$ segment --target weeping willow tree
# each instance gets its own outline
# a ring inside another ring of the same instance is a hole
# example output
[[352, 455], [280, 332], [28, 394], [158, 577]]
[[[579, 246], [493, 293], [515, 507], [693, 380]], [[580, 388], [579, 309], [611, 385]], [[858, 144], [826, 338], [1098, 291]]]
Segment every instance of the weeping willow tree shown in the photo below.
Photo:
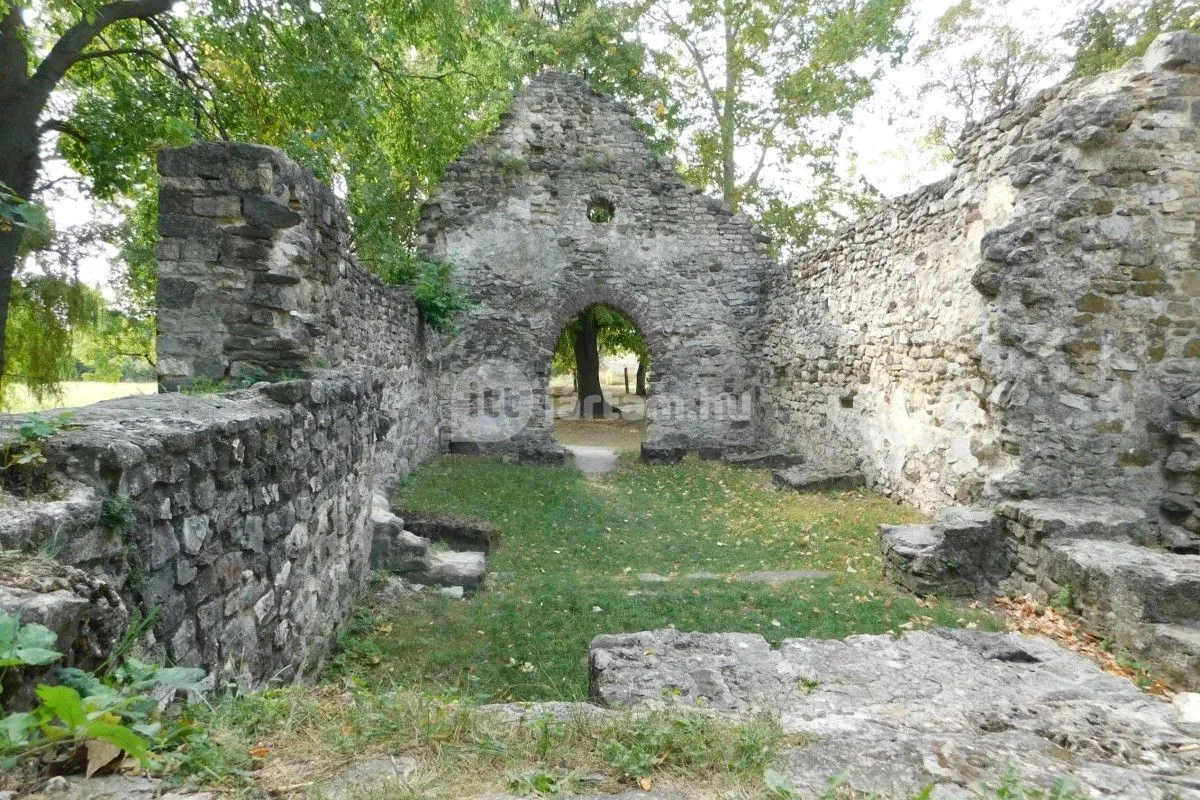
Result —
[[100, 293], [70, 276], [46, 274], [30, 275], [19, 271], [13, 282], [7, 321], [7, 353], [4, 381], [0, 383], [0, 408], [12, 402], [14, 389], [22, 385], [39, 403], [61, 396], [60, 383], [74, 377], [73, 341], [80, 331], [94, 329], [105, 305]]

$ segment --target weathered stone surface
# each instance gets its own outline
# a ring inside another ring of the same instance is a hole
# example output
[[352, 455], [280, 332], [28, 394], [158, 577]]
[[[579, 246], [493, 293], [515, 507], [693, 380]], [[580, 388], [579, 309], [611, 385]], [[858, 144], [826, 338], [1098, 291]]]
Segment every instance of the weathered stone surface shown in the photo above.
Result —
[[[1200, 497], [1200, 443], [1197, 439], [1197, 285], [1194, 264], [1197, 164], [1193, 159], [1199, 37], [1180, 32], [1163, 37], [1145, 56], [1114, 72], [1050, 88], [964, 132], [950, 176], [882, 206], [821, 243], [798, 253], [769, 277], [764, 291], [757, 427], [762, 447], [801, 450], [811, 459], [860, 459], [869, 485], [931, 511], [946, 505], [1045, 495], [1094, 495], [1157, 514], [1156, 502], [1167, 491], [1190, 498]], [[1172, 522], [1200, 531], [1200, 508], [1191, 500]], [[1168, 455], [1181, 472], [1163, 470]]]
[[220, 793], [205, 791], [170, 790], [158, 779], [117, 775], [107, 775], [92, 778], [74, 777], [53, 779], [41, 793], [26, 796], [25, 800], [130, 800], [220, 800]]
[[392, 792], [398, 792], [406, 788], [406, 781], [417, 769], [418, 764], [414, 759], [405, 757], [393, 757], [372, 759], [356, 764], [339, 777], [320, 786], [316, 793], [316, 797], [326, 800], [354, 800], [366, 796], [380, 796]]
[[[128, 627], [130, 615], [120, 595], [106, 582], [82, 570], [40, 558], [25, 558], [10, 554], [0, 564], [0, 610], [24, 623], [38, 623], [57, 634], [57, 650], [64, 655], [55, 665], [94, 669], [107, 659], [124, 635]], [[10, 670], [5, 677], [4, 699], [6, 707], [26, 706], [33, 698], [32, 691], [37, 682], [45, 680], [46, 669]]]
[[532, 724], [544, 719], [567, 724], [575, 719], [595, 723], [602, 723], [612, 718], [615, 714], [609, 710], [590, 703], [576, 702], [549, 701], [545, 702], [486, 704], [472, 712], [487, 721], [505, 724]]
[[[479, 305], [470, 311], [450, 352], [452, 437], [457, 440], [512, 441], [538, 438], [552, 427], [552, 408], [547, 401], [551, 357], [557, 337], [571, 318], [594, 305], [608, 305], [628, 315], [644, 334], [653, 362], [648, 418], [650, 441], [686, 447], [752, 445], [755, 342], [762, 284], [771, 263], [763, 241], [748, 219], [684, 182], [666, 161], [655, 155], [630, 110], [571, 75], [545, 73], [534, 78], [516, 98], [496, 130], [447, 168], [442, 182], [422, 211], [418, 243], [431, 256], [454, 264], [453, 278]], [[591, 219], [588, 210], [600, 205], [612, 212], [607, 223]]]
[[400, 512], [404, 519], [406, 527], [415, 534], [432, 542], [437, 542], [458, 550], [479, 551], [489, 554], [500, 545], [500, 529], [490, 522], [479, 518], [453, 514], [406, 509]]
[[1004, 516], [1015, 520], [1038, 539], [1044, 538], [1101, 539], [1128, 542], [1140, 538], [1144, 541], [1148, 537], [1150, 529], [1147, 515], [1140, 509], [1117, 505], [1103, 498], [1091, 497], [1061, 497], [1015, 502], [1004, 502], [999, 507], [999, 512]]
[[372, 539], [370, 557], [371, 569], [395, 573], [407, 573], [421, 570], [431, 541], [404, 529], [404, 520], [390, 511], [386, 498], [379, 493], [373, 497], [371, 511]]
[[640, 456], [643, 461], [649, 464], [664, 465], [678, 464], [688, 452], [686, 448], [650, 442], [643, 442], [640, 448]]
[[547, 466], [554, 467], [563, 466], [566, 462], [567, 449], [557, 444], [533, 443], [523, 443], [518, 450], [518, 462], [527, 466]]
[[1108, 615], [1122, 622], [1167, 622], [1188, 623], [1200, 620], [1200, 556], [1181, 556], [1129, 543], [1072, 539], [1048, 544], [1043, 559], [1043, 572], [1060, 585], [1069, 585], [1074, 602], [1093, 611], [1089, 614], [1098, 620]]
[[814, 743], [784, 751], [781, 766], [805, 797], [815, 796], [830, 776], [845, 770], [852, 788], [861, 792], [914, 793], [933, 782], [943, 798], [970, 797], [966, 787], [978, 780], [997, 782], [1013, 762], [1028, 781], [1045, 786], [1060, 777], [1068, 777], [1083, 791], [1115, 800], [1168, 800], [1200, 793], [1200, 750], [1195, 737], [1182, 729], [1178, 710], [1045, 639], [962, 630], [937, 630], [901, 636], [856, 636], [843, 640], [790, 639], [773, 651], [761, 636], [742, 634], [684, 634], [673, 630], [596, 637], [589, 653], [593, 697], [608, 706], [634, 708], [673, 706], [693, 709], [699, 699], [713, 711], [742, 719], [763, 712], [777, 714], [786, 732], [815, 736]]
[[987, 591], [1008, 575], [1010, 567], [1002, 520], [989, 510], [953, 507], [942, 510], [931, 524], [880, 525], [880, 534], [884, 575], [914, 593], [924, 595], [973, 596]]
[[721, 459], [732, 466], [752, 469], [763, 469], [786, 470], [804, 463], [805, 459], [801, 454], [756, 451], [751, 452], [736, 452], [724, 454]]
[[484, 552], [477, 552], [433, 550], [426, 556], [424, 568], [413, 576], [414, 580], [430, 585], [448, 587], [461, 587], [467, 591], [476, 591], [482, 587], [486, 577], [486, 561]]
[[847, 464], [801, 464], [778, 470], [772, 475], [775, 486], [800, 492], [837, 491], [851, 490], [863, 486], [865, 482], [863, 474], [857, 467]]

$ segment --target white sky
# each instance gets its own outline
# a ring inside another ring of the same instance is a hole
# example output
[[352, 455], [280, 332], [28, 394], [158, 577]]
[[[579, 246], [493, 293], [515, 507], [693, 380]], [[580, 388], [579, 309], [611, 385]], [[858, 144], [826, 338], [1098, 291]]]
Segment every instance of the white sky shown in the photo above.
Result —
[[[858, 110], [843, 140], [848, 165], [852, 165], [873, 185], [889, 196], [898, 195], [943, 176], [948, 170], [948, 164], [922, 152], [918, 142], [928, 127], [926, 121], [939, 109], [936, 98], [927, 99], [922, 106], [928, 113], [923, 117], [912, 112], [916, 90], [926, 79], [922, 70], [905, 63], [890, 70], [877, 85], [875, 95]], [[1032, 33], [1054, 33], [1078, 14], [1084, 0], [1063, 0], [1052, 4], [1037, 0], [1009, 0], [1007, 13], [1013, 25]], [[83, 195], [68, 192], [51, 202], [50, 212], [59, 229], [87, 221], [97, 212], [92, 203]], [[953, 4], [954, 0], [914, 0], [912, 11], [914, 34], [909, 54], [929, 35], [933, 22]], [[80, 279], [99, 288], [111, 297], [109, 286], [112, 253], [83, 260], [79, 266]], [[788, 176], [776, 170], [763, 176], [765, 181], [778, 184], [788, 182]], [[52, 162], [46, 165], [52, 177], [63, 174], [64, 165]], [[985, 6], [990, 0], [980, 0]]]

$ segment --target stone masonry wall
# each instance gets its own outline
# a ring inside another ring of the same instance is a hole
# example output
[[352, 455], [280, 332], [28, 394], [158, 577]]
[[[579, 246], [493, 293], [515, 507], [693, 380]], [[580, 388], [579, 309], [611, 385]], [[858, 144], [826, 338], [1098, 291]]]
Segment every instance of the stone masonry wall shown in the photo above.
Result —
[[[135, 608], [157, 611], [153, 632], [167, 661], [210, 668], [220, 680], [237, 679], [246, 684], [313, 676], [327, 653], [337, 629], [362, 589], [368, 569], [373, 455], [382, 386], [365, 373], [343, 373], [324, 378], [272, 384], [226, 396], [155, 395], [100, 403], [75, 412], [80, 429], [58, 433], [49, 442], [48, 456], [69, 491], [67, 502], [23, 503], [6, 511], [0, 530], [0, 547], [45, 552], [107, 580]], [[99, 521], [105, 499], [126, 498], [134, 514], [129, 531], [107, 528]]]
[[[428, 254], [452, 263], [454, 279], [476, 303], [446, 360], [446, 393], [451, 441], [500, 443], [549, 438], [548, 386], [550, 357], [563, 326], [575, 315], [595, 304], [609, 305], [631, 317], [647, 340], [651, 354], [650, 439], [672, 445], [713, 446], [751, 444], [757, 355], [754, 347], [764, 278], [771, 262], [759, 237], [745, 218], [685, 183], [666, 162], [655, 156], [631, 113], [575, 76], [547, 73], [534, 79], [504, 116], [498, 129], [449, 168], [440, 187], [424, 209], [420, 233]], [[500, 399], [498, 414], [475, 414], [470, 407], [490, 393]], [[611, 222], [589, 220], [589, 202], [610, 208]]]
[[1194, 227], [1200, 210], [1200, 157], [1196, 149], [1200, 102], [1200, 38], [1175, 33], [1159, 40], [1144, 57], [1115, 72], [1051, 89], [967, 134], [950, 178], [890, 204], [821, 247], [800, 255], [774, 278], [764, 316], [762, 433], [774, 443], [826, 458], [858, 457], [874, 486], [929, 508], [999, 496], [1098, 494], [1155, 511], [1168, 488], [1181, 487], [1167, 500], [1177, 521], [1196, 526], [1191, 418], [1200, 342], [1196, 329], [1200, 290]]
[[[171, 662], [209, 667], [217, 680], [248, 684], [308, 677], [317, 672], [353, 602], [359, 598], [369, 573], [372, 500], [438, 448], [437, 359], [408, 290], [384, 285], [361, 268], [351, 251], [348, 218], [330, 191], [275, 149], [232, 143], [209, 143], [160, 155], [159, 360], [160, 381], [168, 390], [197, 380], [259, 375], [283, 380], [224, 395], [191, 396], [174, 393], [105, 402], [76, 411], [78, 427], [50, 438], [46, 455], [64, 490], [62, 499], [22, 502], [10, 496], [0, 514], [0, 548], [47, 553], [106, 579], [132, 607], [158, 613], [152, 630], [162, 657]], [[132, 513], [125, 531], [103, 512], [106, 504], [128, 504]]]
[[220, 379], [250, 375], [295, 376], [323, 369], [369, 368], [383, 379], [382, 434], [390, 445], [380, 449], [380, 475], [404, 474], [436, 447], [439, 420], [436, 377], [437, 335], [423, 325], [409, 288], [386, 285], [360, 265], [353, 252], [350, 220], [338, 199], [308, 172], [275, 148], [219, 141], [161, 153], [160, 158], [158, 341], [160, 383], [168, 392], [199, 378]]

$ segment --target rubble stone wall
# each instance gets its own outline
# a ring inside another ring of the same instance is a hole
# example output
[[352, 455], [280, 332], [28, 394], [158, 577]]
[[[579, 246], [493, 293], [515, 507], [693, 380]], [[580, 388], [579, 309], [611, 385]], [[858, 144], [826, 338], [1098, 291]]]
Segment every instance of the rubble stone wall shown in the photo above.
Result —
[[1200, 339], [1196, 329], [1200, 298], [1195, 230], [1200, 211], [1200, 37], [1171, 33], [1122, 70], [1053, 88], [974, 130], [963, 140], [951, 177], [886, 206], [822, 246], [796, 257], [774, 277], [764, 313], [761, 425], [764, 439], [823, 459], [858, 458], [873, 486], [928, 508], [994, 497], [1095, 494], [1151, 510], [1166, 502], [1175, 521], [1196, 528], [1195, 392]]
[[158, 329], [159, 381], [167, 392], [201, 379], [218, 380], [259, 375], [270, 378], [294, 377], [325, 369], [371, 369], [383, 379], [382, 423], [389, 446], [379, 449], [378, 475], [404, 475], [436, 446], [439, 421], [436, 372], [439, 335], [423, 324], [409, 287], [386, 285], [361, 265], [353, 252], [350, 220], [337, 197], [310, 173], [274, 147], [216, 141], [163, 152], [160, 157]]
[[100, 403], [75, 412], [76, 429], [56, 433], [47, 444], [48, 467], [60, 481], [63, 497], [24, 502], [9, 496], [0, 512], [0, 548], [45, 553], [104, 578], [134, 609], [157, 612], [153, 632], [162, 656], [170, 662], [208, 667], [216, 679], [254, 683], [310, 677], [318, 670], [369, 574], [372, 500], [439, 448], [436, 346], [407, 289], [384, 285], [361, 267], [351, 251], [348, 218], [330, 191], [276, 149], [232, 143], [206, 143], [160, 155], [159, 380], [169, 390], [197, 382], [261, 376], [272, 381], [223, 395], [162, 394]]
[[[685, 183], [666, 160], [655, 155], [631, 113], [575, 76], [547, 73], [535, 78], [514, 102], [496, 131], [448, 168], [441, 186], [422, 212], [421, 244], [430, 256], [452, 263], [454, 279], [478, 305], [468, 314], [445, 364], [451, 441], [500, 444], [549, 438], [548, 384], [551, 355], [560, 333], [572, 317], [594, 305], [608, 305], [632, 318], [647, 341], [651, 356], [650, 439], [670, 445], [697, 446], [751, 445], [757, 354], [755, 344], [763, 279], [771, 263], [763, 243], [746, 218]], [[507, 401], [497, 415], [474, 414], [466, 407], [490, 392]], [[597, 222], [588, 209], [603, 208], [612, 218]]]

